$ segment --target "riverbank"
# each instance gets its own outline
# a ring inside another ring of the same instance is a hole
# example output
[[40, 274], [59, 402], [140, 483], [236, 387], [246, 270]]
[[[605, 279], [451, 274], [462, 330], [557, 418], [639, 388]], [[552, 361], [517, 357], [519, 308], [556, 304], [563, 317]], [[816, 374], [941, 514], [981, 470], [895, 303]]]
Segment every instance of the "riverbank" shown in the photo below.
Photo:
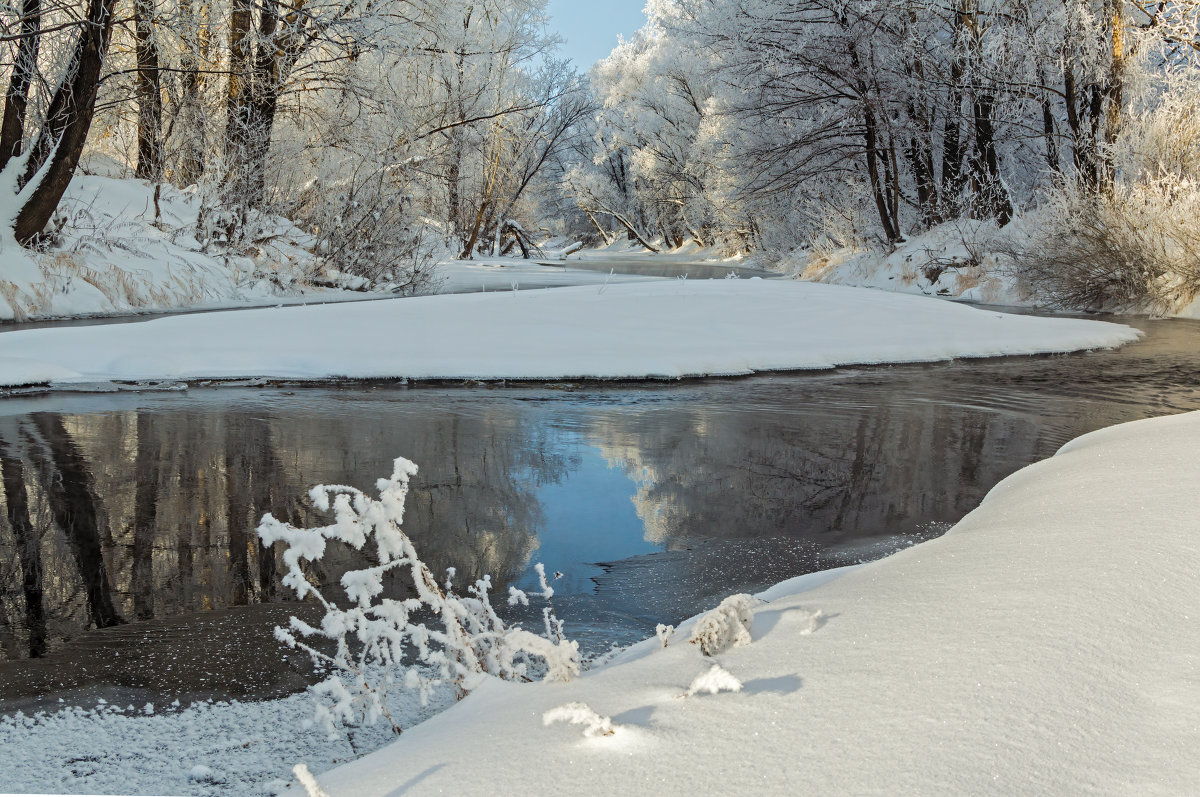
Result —
[[891, 363], [1065, 352], [1117, 346], [1135, 340], [1140, 333], [1126, 326], [1085, 320], [1008, 315], [919, 297], [801, 282], [729, 279], [651, 281], [635, 284], [419, 297], [395, 301], [207, 313], [108, 326], [20, 330], [0, 336], [0, 386], [46, 384], [59, 389], [116, 382], [218, 379], [573, 379], [674, 378]]
[[[707, 658], [686, 641], [691, 623], [680, 626], [665, 649], [656, 638], [631, 648], [616, 661], [568, 684], [488, 685], [383, 750], [321, 776], [321, 785], [333, 795], [389, 795], [402, 783], [406, 794], [515, 792], [544, 774], [557, 789], [580, 793], [825, 793], [1186, 794], [1200, 780], [1197, 669], [1200, 561], [1195, 544], [1200, 412], [1116, 426], [1078, 438], [1049, 459], [1026, 468], [996, 486], [981, 505], [945, 536], [850, 571], [813, 588], [812, 576], [779, 584], [753, 613], [753, 643]], [[579, 702], [612, 721], [612, 734], [587, 737], [579, 725], [547, 722], [556, 708]], [[684, 695], [715, 662], [731, 675], [739, 690]]]

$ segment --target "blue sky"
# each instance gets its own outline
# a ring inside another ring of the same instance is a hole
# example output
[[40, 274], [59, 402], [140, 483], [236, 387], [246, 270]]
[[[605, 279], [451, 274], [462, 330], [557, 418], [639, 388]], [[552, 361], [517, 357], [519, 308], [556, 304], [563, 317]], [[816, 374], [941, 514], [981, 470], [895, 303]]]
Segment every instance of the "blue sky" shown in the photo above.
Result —
[[596, 61], [606, 56], [616, 46], [618, 35], [630, 36], [643, 25], [645, 18], [642, 12], [646, 0], [549, 0], [548, 9], [551, 16], [551, 28], [557, 31], [566, 41], [560, 52], [563, 56], [570, 57], [581, 71], [585, 71]]

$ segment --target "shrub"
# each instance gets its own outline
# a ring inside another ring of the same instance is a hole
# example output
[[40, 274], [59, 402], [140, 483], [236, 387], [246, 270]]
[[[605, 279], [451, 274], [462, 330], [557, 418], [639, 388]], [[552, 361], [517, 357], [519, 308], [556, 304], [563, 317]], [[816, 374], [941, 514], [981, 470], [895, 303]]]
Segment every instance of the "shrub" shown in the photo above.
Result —
[[1012, 246], [1006, 253], [1012, 260], [1017, 273], [1037, 296], [1053, 306], [1070, 309], [1145, 310], [1164, 314], [1190, 302], [1200, 290], [1200, 200], [1200, 188], [1183, 179], [1161, 178], [1115, 184], [1110, 191], [1091, 191], [1075, 186], [1060, 190], [1027, 244]]
[[[283, 560], [288, 570], [282, 582], [302, 599], [312, 597], [326, 610], [318, 628], [292, 616], [288, 628], [275, 628], [275, 637], [286, 645], [306, 651], [318, 666], [328, 667], [329, 676], [311, 689], [316, 705], [315, 720], [332, 734], [339, 723], [374, 722], [383, 716], [398, 734], [401, 729], [386, 709], [386, 687], [397, 682], [420, 693], [423, 702], [434, 687], [450, 683], [460, 698], [488, 676], [511, 680], [530, 680], [538, 673], [549, 679], [568, 680], [579, 673], [578, 644], [565, 639], [552, 607], [545, 610], [546, 638], [503, 623], [490, 601], [490, 578], [485, 575], [459, 596], [453, 590], [451, 570], [444, 584], [440, 585], [402, 528], [405, 500], [417, 465], [398, 457], [391, 477], [377, 481], [377, 500], [350, 486], [316, 486], [308, 494], [316, 509], [333, 514], [332, 524], [312, 529], [297, 528], [266, 514], [257, 530], [265, 546], [284, 542]], [[304, 564], [323, 558], [328, 542], [337, 542], [368, 553], [374, 564], [345, 574], [341, 579], [345, 607], [326, 597], [304, 572]], [[384, 579], [394, 572], [406, 577], [416, 597], [397, 599], [384, 597]], [[539, 565], [541, 596], [548, 600], [554, 594]], [[529, 602], [527, 594], [510, 587], [509, 604]]]

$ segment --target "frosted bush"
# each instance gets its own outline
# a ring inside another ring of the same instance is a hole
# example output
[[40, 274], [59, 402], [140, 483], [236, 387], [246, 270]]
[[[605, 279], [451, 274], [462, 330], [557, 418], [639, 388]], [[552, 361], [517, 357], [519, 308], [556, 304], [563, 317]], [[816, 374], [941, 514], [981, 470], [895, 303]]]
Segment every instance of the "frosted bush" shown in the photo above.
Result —
[[[384, 695], [388, 685], [397, 683], [420, 694], [423, 704], [436, 687], [449, 683], [460, 698], [488, 675], [508, 680], [530, 680], [543, 669], [547, 678], [566, 681], [579, 673], [578, 643], [566, 639], [551, 604], [544, 612], [546, 638], [503, 623], [490, 601], [491, 578], [485, 575], [459, 596], [453, 590], [453, 570], [440, 585], [402, 528], [405, 502], [417, 465], [397, 457], [391, 477], [377, 481], [378, 499], [346, 485], [315, 486], [308, 495], [316, 509], [333, 514], [332, 524], [310, 529], [298, 528], [266, 514], [256, 530], [264, 545], [284, 542], [283, 559], [287, 572], [282, 581], [302, 600], [311, 596], [325, 609], [319, 628], [292, 616], [288, 627], [274, 629], [277, 640], [308, 653], [316, 665], [328, 668], [330, 675], [311, 689], [316, 703], [315, 721], [332, 734], [337, 724], [361, 721], [371, 725], [383, 716], [398, 734], [401, 730], [388, 711]], [[345, 607], [323, 595], [304, 573], [304, 564], [322, 559], [331, 541], [368, 553], [374, 564], [345, 574], [340, 580]], [[383, 597], [385, 576], [397, 570], [412, 584], [416, 596], [399, 600]], [[540, 596], [548, 601], [554, 594], [539, 564]], [[509, 604], [528, 603], [529, 596], [513, 587], [509, 594]], [[417, 621], [432, 614], [433, 624]]]
[[697, 622], [690, 639], [690, 643], [698, 645], [705, 656], [715, 656], [731, 648], [750, 644], [752, 640], [750, 629], [753, 621], [753, 608], [763, 602], [747, 594], [738, 594], [725, 598], [718, 607], [709, 612]]

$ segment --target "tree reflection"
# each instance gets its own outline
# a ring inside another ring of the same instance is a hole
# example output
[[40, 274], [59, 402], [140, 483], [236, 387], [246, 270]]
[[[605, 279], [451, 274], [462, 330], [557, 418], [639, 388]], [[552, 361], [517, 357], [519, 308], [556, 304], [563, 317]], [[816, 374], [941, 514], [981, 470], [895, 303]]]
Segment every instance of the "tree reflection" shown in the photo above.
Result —
[[[310, 508], [305, 493], [316, 483], [347, 483], [369, 490], [398, 454], [420, 462], [422, 470], [411, 497], [406, 529], [437, 572], [455, 566], [459, 583], [490, 573], [499, 589], [522, 573], [534, 548], [541, 512], [535, 493], [538, 484], [559, 478], [566, 463], [545, 452], [544, 433], [512, 410], [467, 417], [453, 413], [399, 414], [382, 401], [361, 412], [319, 417], [278, 417], [263, 411], [114, 412], [68, 415], [43, 412], [4, 420], [0, 426], [0, 469], [3, 477], [6, 526], [0, 536], [0, 553], [20, 566], [0, 573], [7, 600], [0, 600], [0, 619], [16, 618], [0, 627], [0, 635], [18, 641], [6, 655], [41, 656], [80, 630], [182, 613], [283, 599], [275, 551], [262, 549], [254, 530], [266, 512], [304, 526], [328, 520]], [[312, 578], [334, 583], [346, 568], [362, 566], [357, 553], [338, 552], [312, 569]], [[45, 533], [38, 533], [37, 513], [45, 513]]]
[[704, 408], [667, 417], [654, 413], [595, 424], [593, 438], [609, 458], [639, 484], [634, 506], [646, 525], [647, 539], [667, 546], [697, 538], [805, 537], [831, 544], [847, 536], [860, 537], [915, 534], [930, 523], [953, 522], [974, 507], [992, 485], [1028, 460], [1038, 442], [1035, 428], [1026, 421], [992, 413], [926, 405], [897, 409], [884, 405], [856, 409], [812, 407], [810, 411], [788, 415]]

